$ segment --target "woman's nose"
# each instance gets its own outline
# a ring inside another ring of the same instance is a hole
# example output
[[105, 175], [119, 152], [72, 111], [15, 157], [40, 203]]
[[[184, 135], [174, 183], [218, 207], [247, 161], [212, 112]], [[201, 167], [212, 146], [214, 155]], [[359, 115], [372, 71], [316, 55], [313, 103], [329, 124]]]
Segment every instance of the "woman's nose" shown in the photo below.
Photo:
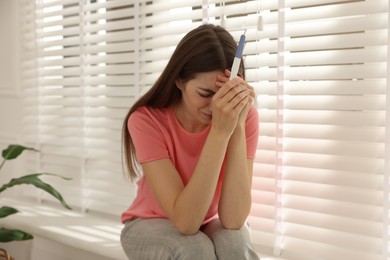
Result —
[[208, 105], [208, 108], [209, 112], [212, 112], [212, 102], [210, 101]]

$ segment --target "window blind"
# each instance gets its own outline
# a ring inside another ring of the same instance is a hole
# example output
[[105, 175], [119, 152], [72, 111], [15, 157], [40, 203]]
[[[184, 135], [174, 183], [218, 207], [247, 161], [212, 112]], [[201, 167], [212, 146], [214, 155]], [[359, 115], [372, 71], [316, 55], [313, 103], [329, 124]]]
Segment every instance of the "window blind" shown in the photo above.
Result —
[[[69, 203], [83, 211], [96, 211], [118, 216], [131, 201], [134, 196], [135, 188], [131, 183], [124, 183], [121, 161], [121, 142], [120, 131], [124, 116], [137, 95], [138, 42], [138, 6], [128, 1], [36, 1], [33, 5], [28, 1], [21, 6], [21, 11], [31, 13], [31, 17], [24, 15], [25, 25], [24, 34], [26, 38], [33, 33], [29, 42], [32, 46], [25, 46], [24, 70], [27, 74], [24, 81], [27, 107], [25, 117], [26, 140], [42, 150], [38, 158], [32, 158], [29, 169], [56, 173], [73, 178], [71, 181], [50, 178], [50, 182], [59, 189]], [[52, 200], [43, 194], [39, 194], [40, 199]], [[25, 190], [26, 196], [31, 196], [31, 191]]]
[[[19, 5], [21, 16], [21, 35], [23, 39], [22, 54], [23, 87], [25, 111], [23, 120], [25, 142], [41, 150], [41, 154], [30, 154], [27, 164], [28, 171], [52, 172], [73, 178], [70, 182], [50, 177], [50, 182], [59, 189], [69, 203], [83, 211], [93, 211], [118, 216], [131, 202], [135, 194], [135, 185], [128, 181], [124, 181], [121, 150], [121, 126], [126, 113], [136, 99], [151, 86], [167, 62], [177, 43], [185, 33], [201, 24], [203, 17], [202, 2], [198, 1], [189, 2], [184, 5], [177, 1], [130, 1], [126, 0], [106, 1], [24, 1], [20, 0]], [[22, 191], [23, 196], [52, 201], [50, 197], [28, 188]]]
[[[252, 209], [249, 218], [253, 242], [258, 253], [288, 259], [388, 259], [388, 226], [388, 173], [388, 132], [390, 124], [387, 96], [389, 51], [389, 1], [383, 0], [295, 0], [229, 1], [211, 0], [169, 1], [145, 0], [31, 1], [19, 0], [22, 52], [21, 56], [22, 84], [25, 110], [23, 120], [25, 141], [41, 150], [40, 155], [30, 154], [27, 163], [28, 170], [53, 172], [74, 178], [70, 181], [49, 179], [72, 205], [84, 211], [94, 211], [117, 216], [131, 203], [136, 187], [124, 178], [122, 173], [120, 136], [121, 124], [128, 109], [155, 81], [165, 66], [179, 40], [190, 30], [206, 22], [223, 25], [237, 40], [245, 30], [247, 40], [244, 50], [247, 81], [255, 87], [257, 94], [256, 104], [260, 117], [260, 130], [258, 148], [255, 160], [252, 194]], [[21, 196], [52, 200], [42, 194], [25, 188]]]
[[387, 8], [387, 1], [278, 1], [277, 6], [268, 6], [263, 16], [264, 27], [259, 38], [260, 53], [267, 56], [260, 62], [257, 77], [260, 81], [258, 103], [260, 118], [260, 139], [254, 183], [254, 203], [250, 220], [253, 228], [254, 239], [263, 251], [289, 259], [382, 259], [382, 231], [384, 227], [382, 222], [383, 210], [384, 143], [385, 135], [384, 123], [386, 82]]

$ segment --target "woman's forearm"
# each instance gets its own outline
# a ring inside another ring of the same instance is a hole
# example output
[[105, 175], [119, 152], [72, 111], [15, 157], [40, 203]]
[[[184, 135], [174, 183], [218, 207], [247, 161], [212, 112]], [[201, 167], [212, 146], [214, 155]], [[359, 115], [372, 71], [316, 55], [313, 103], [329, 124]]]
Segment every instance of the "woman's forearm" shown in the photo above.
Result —
[[197, 233], [208, 211], [215, 193], [217, 184], [219, 177], [225, 154], [228, 144], [229, 138], [222, 135], [211, 130], [202, 151], [197, 165], [189, 182], [179, 194], [175, 202], [173, 212], [171, 218], [180, 232], [189, 235]]
[[243, 127], [237, 127], [230, 139], [227, 151], [227, 158], [224, 178], [219, 206], [219, 216], [223, 226], [228, 229], [239, 229], [244, 223], [249, 213], [251, 205], [251, 189], [252, 167], [252, 161], [248, 163], [246, 147], [245, 128]]

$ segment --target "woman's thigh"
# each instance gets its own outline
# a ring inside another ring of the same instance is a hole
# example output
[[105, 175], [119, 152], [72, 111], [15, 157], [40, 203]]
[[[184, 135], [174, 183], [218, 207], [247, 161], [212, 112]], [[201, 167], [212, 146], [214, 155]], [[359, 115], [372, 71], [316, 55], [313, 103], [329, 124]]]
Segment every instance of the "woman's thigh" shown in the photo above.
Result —
[[219, 219], [215, 219], [203, 227], [202, 231], [209, 236], [213, 243], [216, 251], [217, 259], [230, 260], [234, 260], [238, 259], [243, 260], [258, 260], [259, 258], [253, 248], [250, 238], [249, 230], [246, 224], [239, 230], [232, 230], [224, 229], [221, 224]]
[[129, 260], [157, 260], [155, 259], [164, 260], [193, 260], [216, 259], [214, 247], [212, 242], [204, 233], [200, 232], [192, 236], [185, 236], [180, 233], [168, 219], [136, 219], [131, 221], [126, 222], [121, 234], [121, 240], [122, 246]]

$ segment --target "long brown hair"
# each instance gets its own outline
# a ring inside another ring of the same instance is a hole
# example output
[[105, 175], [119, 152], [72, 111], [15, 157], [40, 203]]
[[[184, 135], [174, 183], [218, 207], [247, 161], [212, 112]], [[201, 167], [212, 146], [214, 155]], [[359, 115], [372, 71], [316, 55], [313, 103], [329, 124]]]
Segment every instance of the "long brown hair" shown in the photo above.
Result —
[[[224, 28], [210, 24], [204, 24], [191, 31], [179, 42], [166, 67], [151, 89], [140, 98], [130, 109], [123, 123], [122, 131], [122, 135], [124, 154], [126, 164], [131, 180], [138, 176], [137, 166], [137, 162], [135, 154], [135, 148], [127, 127], [128, 119], [132, 113], [142, 106], [147, 106], [155, 108], [166, 108], [178, 102], [181, 98], [181, 92], [176, 85], [175, 81], [180, 79], [184, 83], [194, 78], [197, 73], [229, 69], [233, 62], [237, 45], [231, 34], [227, 32]], [[244, 77], [244, 66], [242, 61], [238, 73]]]

